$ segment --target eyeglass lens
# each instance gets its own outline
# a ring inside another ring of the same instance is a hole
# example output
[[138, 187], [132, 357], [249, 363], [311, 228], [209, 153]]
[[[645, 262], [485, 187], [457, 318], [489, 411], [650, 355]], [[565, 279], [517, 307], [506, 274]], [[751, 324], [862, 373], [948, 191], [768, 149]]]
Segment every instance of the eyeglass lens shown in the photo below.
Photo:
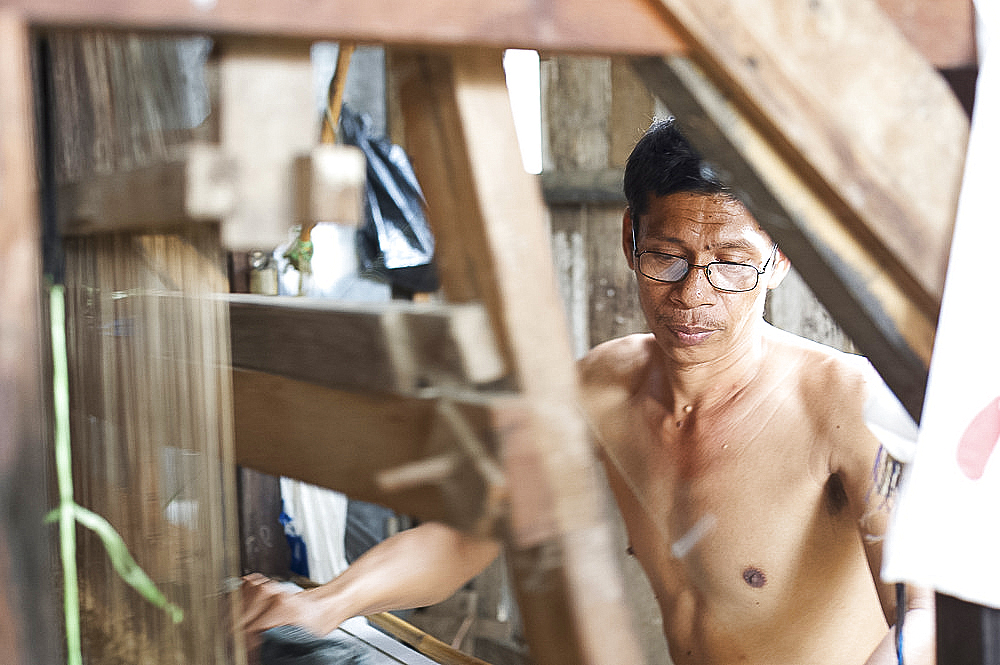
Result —
[[[704, 269], [709, 283], [717, 289], [728, 291], [739, 291], [752, 290], [757, 284], [759, 273], [754, 265], [714, 262], [698, 269]], [[664, 282], [676, 282], [684, 280], [692, 266], [683, 258], [652, 252], [644, 252], [639, 255], [639, 271], [651, 279]]]

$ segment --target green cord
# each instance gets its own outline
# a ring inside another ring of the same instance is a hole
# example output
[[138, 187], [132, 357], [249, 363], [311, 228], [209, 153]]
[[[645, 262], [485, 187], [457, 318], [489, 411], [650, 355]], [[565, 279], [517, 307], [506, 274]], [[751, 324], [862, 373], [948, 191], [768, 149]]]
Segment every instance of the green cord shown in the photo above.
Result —
[[69, 395], [65, 329], [64, 288], [55, 284], [50, 291], [52, 354], [53, 358], [54, 419], [55, 457], [60, 503], [58, 510], [60, 550], [63, 573], [65, 628], [67, 644], [67, 665], [82, 665], [78, 580], [76, 562], [76, 543], [74, 522], [72, 473], [69, 428]]
[[60, 549], [63, 573], [65, 626], [67, 645], [67, 665], [82, 665], [79, 592], [76, 554], [75, 521], [92, 530], [100, 537], [114, 568], [123, 579], [151, 603], [167, 612], [174, 624], [183, 620], [183, 610], [168, 601], [151, 580], [134, 561], [121, 537], [104, 518], [76, 504], [73, 497], [73, 491], [69, 417], [69, 391], [65, 329], [64, 287], [54, 284], [50, 290], [53, 377], [55, 460], [59, 495], [59, 507], [49, 513], [45, 522], [58, 521]]

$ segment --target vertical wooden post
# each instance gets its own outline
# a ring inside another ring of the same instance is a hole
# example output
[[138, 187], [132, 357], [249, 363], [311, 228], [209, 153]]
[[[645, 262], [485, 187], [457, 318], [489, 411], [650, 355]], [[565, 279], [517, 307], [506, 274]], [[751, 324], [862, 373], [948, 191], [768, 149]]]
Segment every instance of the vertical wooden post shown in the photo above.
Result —
[[[565, 320], [555, 281], [543, 203], [538, 182], [522, 170], [499, 52], [479, 50], [450, 54], [394, 54], [394, 65], [403, 103], [408, 148], [426, 195], [430, 219], [442, 254], [441, 275], [445, 294], [468, 296], [470, 283], [489, 310], [497, 336], [507, 353], [514, 380], [531, 405], [531, 438], [522, 452], [533, 458], [533, 481], [549, 499], [522, 511], [515, 495], [507, 546], [533, 660], [548, 665], [642, 663], [625, 604], [620, 570], [614, 560], [597, 465], [576, 400], [576, 376]], [[507, 478], [514, 494], [526, 479]]]
[[42, 522], [46, 504], [45, 457], [46, 421], [43, 341], [48, 338], [43, 329], [39, 295], [41, 291], [40, 231], [33, 136], [28, 27], [15, 15], [0, 9], [0, 650], [4, 662], [13, 665], [44, 665], [57, 663], [59, 639], [54, 609], [47, 527]]

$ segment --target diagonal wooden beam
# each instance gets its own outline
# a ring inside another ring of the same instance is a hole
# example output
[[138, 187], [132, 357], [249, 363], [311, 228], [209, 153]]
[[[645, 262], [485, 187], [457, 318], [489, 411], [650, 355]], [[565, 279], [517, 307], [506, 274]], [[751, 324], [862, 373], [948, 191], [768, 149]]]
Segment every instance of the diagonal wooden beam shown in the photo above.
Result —
[[[610, 531], [604, 517], [605, 495], [584, 423], [577, 409], [574, 361], [553, 271], [545, 214], [539, 183], [523, 171], [507, 95], [500, 52], [479, 51], [455, 53], [393, 53], [392, 60], [404, 108], [407, 146], [427, 199], [429, 217], [443, 255], [442, 280], [446, 293], [467, 295], [466, 285], [472, 284], [489, 311], [517, 387], [528, 408], [530, 435], [519, 455], [536, 462], [524, 466], [534, 473], [533, 483], [510, 477], [513, 527], [506, 541], [533, 660], [547, 665], [640, 663], [643, 659], [628, 621], [620, 574], [611, 549]], [[521, 492], [547, 496], [536, 503], [519, 501]]]
[[942, 290], [968, 132], [967, 117], [944, 81], [898, 31], [873, 0], [826, 0], [808, 3], [785, 0], [650, 0], [667, 22], [678, 30], [691, 49], [691, 57], [729, 98], [849, 232], [870, 248], [901, 288], [930, 315], [935, 317]]

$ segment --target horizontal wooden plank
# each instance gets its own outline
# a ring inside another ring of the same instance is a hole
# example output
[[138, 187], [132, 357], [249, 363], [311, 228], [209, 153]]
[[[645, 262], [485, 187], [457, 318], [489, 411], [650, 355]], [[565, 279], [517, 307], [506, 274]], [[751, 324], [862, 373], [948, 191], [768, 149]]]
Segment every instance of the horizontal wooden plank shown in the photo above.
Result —
[[125, 4], [117, 0], [1, 0], [0, 5], [18, 10], [36, 24], [75, 27], [83, 26], [301, 38], [311, 40], [329, 40], [454, 46], [473, 45], [501, 48], [531, 48], [549, 51], [650, 54], [679, 52], [684, 46], [641, 0], [507, 0], [485, 3], [475, 0], [425, 0], [421, 2], [331, 0], [319, 3], [308, 0], [136, 0]]
[[[640, 55], [686, 54], [687, 47], [675, 31], [639, 0], [548, 0], [544, 2], [509, 0], [485, 4], [474, 0], [440, 0], [402, 4], [386, 0], [356, 4], [343, 0], [315, 4], [305, 0], [262, 2], [247, 0], [212, 0], [120, 3], [113, 0], [1, 0], [0, 6], [13, 8], [35, 23], [56, 26], [80, 26], [277, 36], [399, 44], [475, 45], [505, 48], [530, 48], [553, 52]], [[976, 66], [976, 45], [972, 0], [877, 0], [883, 11], [929, 63], [943, 70]]]
[[[475, 440], [471, 447], [441, 414], [438, 399], [361, 394], [327, 388], [266, 373], [237, 369], [233, 371], [236, 463], [268, 474], [285, 476], [342, 492], [357, 499], [383, 504], [399, 512], [426, 520], [441, 520], [463, 529], [490, 531], [507, 504], [501, 476], [481, 472], [480, 465], [495, 466], [494, 457], [502, 447], [502, 440], [518, 430], [524, 412], [516, 398], [467, 395], [453, 403]], [[405, 482], [385, 483], [384, 478], [397, 478], [413, 470]], [[450, 460], [450, 464], [437, 464], [438, 460]]]
[[623, 170], [619, 168], [570, 171], [546, 171], [541, 174], [541, 182], [544, 200], [549, 205], [599, 203], [621, 205], [626, 204], [623, 192]]
[[58, 191], [57, 212], [60, 230], [66, 235], [83, 235], [88, 233], [131, 230], [150, 230], [194, 222], [217, 221], [229, 213], [235, 204], [237, 167], [217, 146], [193, 143], [163, 162], [117, 173], [93, 175], [82, 181], [63, 185]]
[[327, 387], [361, 391], [415, 395], [448, 387], [485, 384], [502, 378], [506, 370], [493, 339], [485, 311], [476, 303], [457, 305], [395, 301], [371, 303], [348, 303], [325, 299], [234, 294], [229, 297], [233, 363], [235, 367], [268, 372]]

